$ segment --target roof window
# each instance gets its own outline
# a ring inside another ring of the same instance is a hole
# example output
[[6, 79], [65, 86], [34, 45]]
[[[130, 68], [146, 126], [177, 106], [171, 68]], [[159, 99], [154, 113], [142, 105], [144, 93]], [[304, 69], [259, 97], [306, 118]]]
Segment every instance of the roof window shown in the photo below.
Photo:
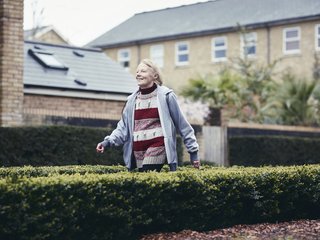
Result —
[[84, 57], [85, 56], [84, 53], [83, 53], [79, 51], [74, 50], [73, 53], [75, 55], [79, 57]]
[[43, 48], [37, 45], [35, 45], [34, 48], [40, 50], [44, 49]]
[[82, 86], [86, 86], [87, 84], [87, 83], [83, 81], [78, 79], [74, 79], [74, 82]]
[[68, 67], [64, 64], [58, 59], [54, 56], [54, 53], [41, 50], [42, 51], [30, 49], [29, 48], [28, 52], [35, 60], [43, 66], [47, 68], [55, 69], [60, 70], [68, 70]]

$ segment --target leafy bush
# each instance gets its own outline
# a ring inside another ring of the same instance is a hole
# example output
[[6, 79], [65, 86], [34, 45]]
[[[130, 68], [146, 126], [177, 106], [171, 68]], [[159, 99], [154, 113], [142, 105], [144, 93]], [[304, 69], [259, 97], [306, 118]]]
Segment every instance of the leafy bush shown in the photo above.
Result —
[[147, 233], [170, 231], [179, 231], [183, 229], [191, 229], [203, 231], [238, 224], [283, 221], [302, 218], [306, 219], [319, 218], [320, 208], [320, 165], [306, 166], [250, 168], [205, 168], [201, 171], [190, 168], [184, 168], [177, 172], [149, 173], [139, 173], [121, 172], [114, 174], [90, 174], [56, 175], [48, 177], [14, 178], [8, 177], [0, 180], [0, 239], [133, 239]]
[[228, 140], [229, 148], [229, 159], [230, 165], [247, 166], [262, 166], [266, 165], [279, 166], [279, 165], [286, 166], [293, 165], [316, 164], [320, 164], [320, 139], [314, 138], [291, 137], [277, 136], [241, 136], [239, 137], [233, 137]]
[[0, 168], [0, 178], [4, 178], [9, 177], [13, 178], [32, 177], [44, 177], [56, 175], [62, 175], [64, 174], [69, 175], [78, 174], [83, 175], [91, 173], [100, 174], [116, 173], [123, 171], [127, 171], [126, 167], [120, 165], [116, 166], [89, 165], [81, 165], [77, 166], [73, 165], [67, 166], [53, 166], [35, 167], [31, 166], [17, 167], [4, 167]]
[[26, 165], [41, 166], [64, 165], [70, 165], [103, 164], [101, 165], [123, 164], [122, 157], [122, 148], [112, 149], [114, 150], [107, 149], [105, 154], [98, 154], [95, 150], [97, 143], [101, 141], [106, 136], [106, 130], [97, 128], [74, 127], [68, 126], [42, 126], [40, 127], [28, 127], [6, 128], [0, 128], [0, 135], [2, 136], [0, 140], [0, 166], [21, 166]]
[[[51, 166], [74, 165], [124, 165], [122, 147], [107, 148], [104, 154], [98, 154], [95, 149], [98, 142], [102, 141], [104, 137], [112, 132], [112, 129], [66, 126], [42, 126], [40, 127], [27, 127], [5, 128], [0, 128], [0, 166], [23, 166], [27, 165], [36, 166]], [[182, 158], [182, 141], [178, 138], [177, 146], [179, 162]]]

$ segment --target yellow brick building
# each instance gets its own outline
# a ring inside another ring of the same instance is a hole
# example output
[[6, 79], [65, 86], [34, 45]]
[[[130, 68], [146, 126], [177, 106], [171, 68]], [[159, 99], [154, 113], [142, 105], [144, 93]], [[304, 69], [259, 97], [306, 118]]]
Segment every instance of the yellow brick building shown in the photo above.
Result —
[[[314, 62], [314, 54], [320, 55], [320, 1], [308, 0], [241, 0], [241, 4], [236, 0], [218, 0], [205, 2], [148, 12], [139, 13], [94, 40], [87, 45], [102, 48], [108, 56], [117, 61], [125, 68], [133, 74], [140, 60], [144, 58], [152, 58], [161, 68], [165, 80], [165, 84], [178, 92], [191, 78], [196, 78], [199, 74], [216, 73], [236, 59], [245, 55], [262, 66], [277, 60], [281, 60], [277, 63], [275, 71], [281, 73], [289, 69], [299, 76], [308, 78], [312, 77], [312, 70]], [[246, 28], [246, 33], [239, 32], [239, 26]]]

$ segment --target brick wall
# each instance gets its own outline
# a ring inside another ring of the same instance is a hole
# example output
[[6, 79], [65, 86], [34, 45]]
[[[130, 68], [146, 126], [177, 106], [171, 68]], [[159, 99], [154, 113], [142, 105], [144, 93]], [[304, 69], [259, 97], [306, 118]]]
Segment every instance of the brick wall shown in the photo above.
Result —
[[[32, 125], [55, 124], [54, 119], [58, 119], [53, 117], [59, 117], [61, 123], [64, 123], [63, 119], [74, 118], [80, 119], [113, 120], [118, 121], [121, 117], [122, 109], [125, 103], [122, 101], [114, 101], [100, 100], [76, 98], [60, 97], [51, 96], [33, 95], [27, 95], [27, 93], [24, 97], [23, 107], [24, 123], [26, 125]], [[100, 124], [104, 124], [101, 121]]]
[[0, 126], [16, 126], [22, 124], [23, 85], [23, 0], [1, 0], [0, 3]]

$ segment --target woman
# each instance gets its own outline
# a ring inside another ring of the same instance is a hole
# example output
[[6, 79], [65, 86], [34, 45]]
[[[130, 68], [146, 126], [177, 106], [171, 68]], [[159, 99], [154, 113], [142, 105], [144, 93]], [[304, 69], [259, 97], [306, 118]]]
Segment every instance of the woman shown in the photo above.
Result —
[[124, 145], [123, 154], [126, 167], [130, 170], [137, 168], [142, 172], [153, 170], [160, 171], [165, 163], [169, 164], [170, 171], [176, 171], [177, 165], [176, 136], [176, 129], [181, 136], [189, 154], [191, 162], [195, 168], [199, 168], [200, 162], [198, 155], [199, 147], [193, 129], [184, 116], [178, 104], [176, 96], [172, 90], [166, 87], [162, 86], [162, 81], [159, 70], [155, 64], [150, 59], [143, 59], [137, 67], [136, 78], [139, 89], [129, 96], [126, 104], [124, 108], [121, 120], [119, 121], [115, 130], [101, 142], [96, 147], [97, 152], [102, 153], [106, 147]]

